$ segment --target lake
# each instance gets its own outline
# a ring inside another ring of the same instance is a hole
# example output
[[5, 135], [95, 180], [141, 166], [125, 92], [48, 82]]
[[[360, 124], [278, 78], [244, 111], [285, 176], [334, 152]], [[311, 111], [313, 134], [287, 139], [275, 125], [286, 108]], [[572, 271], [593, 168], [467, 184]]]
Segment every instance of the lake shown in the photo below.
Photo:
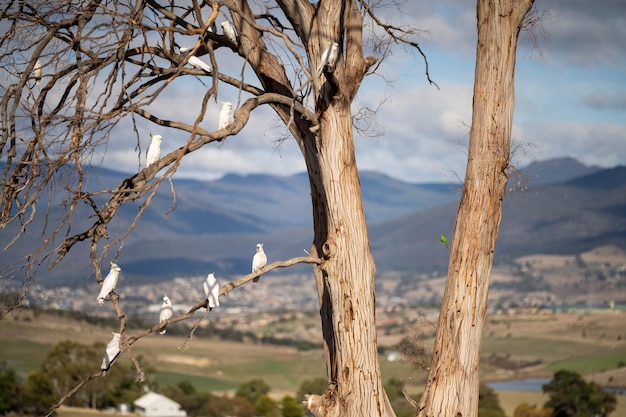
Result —
[[530, 378], [528, 379], [501, 381], [487, 382], [486, 385], [493, 389], [497, 391], [519, 391], [542, 392], [542, 385], [548, 383], [552, 378]]
[[[496, 391], [514, 391], [537, 392], [542, 392], [542, 386], [550, 381], [552, 378], [528, 378], [528, 379], [501, 381], [488, 382], [485, 384]], [[625, 395], [626, 390], [625, 388], [612, 387], [604, 387], [604, 391], [615, 394]]]

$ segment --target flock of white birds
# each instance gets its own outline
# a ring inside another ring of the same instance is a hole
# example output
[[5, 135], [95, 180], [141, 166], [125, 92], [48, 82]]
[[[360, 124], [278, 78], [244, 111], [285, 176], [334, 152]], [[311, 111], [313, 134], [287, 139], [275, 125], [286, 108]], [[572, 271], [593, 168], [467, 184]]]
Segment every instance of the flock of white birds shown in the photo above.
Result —
[[[98, 295], [96, 300], [101, 307], [109, 295], [116, 289], [118, 282], [121, 269], [117, 264], [111, 261], [111, 266], [109, 272], [103, 281]], [[213, 272], [208, 274], [207, 278], [203, 282], [203, 288], [207, 302], [207, 309], [210, 310], [219, 306], [219, 283]], [[109, 368], [111, 364], [121, 352], [120, 343], [120, 333], [113, 332], [113, 337], [107, 344], [101, 366], [101, 370], [105, 373]], [[164, 323], [159, 333], [162, 335], [166, 333], [166, 322], [173, 317], [173, 304], [168, 296], [165, 293], [159, 311], [159, 324]], [[267, 264], [267, 257], [264, 251], [262, 243], [257, 243], [256, 250], [252, 262], [252, 272], [257, 272]], [[252, 279], [254, 282], [258, 282], [259, 278], [258, 276]]]
[[[163, 139], [162, 135], [150, 133], [151, 141], [146, 152], [146, 167], [150, 166], [159, 160], [161, 156], [161, 144]], [[218, 117], [218, 129], [223, 129], [232, 123], [232, 102], [221, 102], [222, 107]]]
[[[109, 272], [103, 281], [101, 288], [96, 300], [101, 307], [106, 298], [116, 289], [121, 269], [117, 264], [110, 262], [111, 267]], [[327, 46], [322, 55], [317, 71], [319, 76], [326, 70], [333, 72], [339, 52], [339, 45], [334, 42], [327, 42]], [[203, 287], [207, 301], [207, 308], [212, 309], [219, 306], [219, 285], [214, 273], [210, 273], [203, 282]], [[120, 333], [113, 332], [113, 337], [109, 342], [106, 347], [101, 367], [102, 371], [106, 373], [111, 364], [120, 353]], [[161, 143], [163, 139], [162, 135], [150, 133], [151, 142], [146, 153], [146, 168], [159, 161], [161, 155]], [[221, 102], [222, 107], [218, 117], [218, 129], [223, 129], [232, 123], [232, 102]], [[173, 306], [169, 297], [165, 293], [159, 312], [159, 323], [164, 323], [173, 317]], [[267, 264], [267, 257], [264, 251], [262, 243], [258, 243], [252, 262], [252, 272], [256, 272]], [[228, 21], [223, 21], [221, 25], [225, 37], [233, 44], [238, 45], [237, 34], [232, 24]], [[192, 54], [187, 61], [192, 67], [203, 70], [209, 75], [212, 70], [211, 66]], [[42, 62], [38, 59], [33, 67], [32, 76], [37, 86], [40, 84], [42, 76]], [[187, 55], [192, 48], [187, 47], [178, 48], [182, 54]], [[214, 23], [208, 30], [212, 32], [217, 31]], [[166, 334], [165, 323], [159, 333]], [[253, 278], [253, 282], [258, 282], [260, 277]]]

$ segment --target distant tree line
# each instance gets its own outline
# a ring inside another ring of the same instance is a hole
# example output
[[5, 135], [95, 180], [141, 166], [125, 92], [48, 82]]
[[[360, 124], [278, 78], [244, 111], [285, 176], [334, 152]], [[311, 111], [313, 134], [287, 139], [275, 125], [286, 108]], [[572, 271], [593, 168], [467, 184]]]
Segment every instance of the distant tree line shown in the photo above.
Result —
[[[302, 382], [295, 398], [286, 394], [279, 402], [269, 396], [270, 388], [262, 379], [254, 379], [241, 384], [233, 397], [198, 391], [188, 379], [159, 389], [155, 381], [155, 369], [139, 358], [146, 375], [146, 382], [142, 385], [136, 384], [134, 365], [119, 362], [107, 372], [106, 377], [93, 379], [64, 403], [70, 406], [103, 409], [125, 403], [130, 404], [145, 393], [144, 388], [162, 393], [180, 404], [190, 417], [219, 417], [225, 415], [236, 417], [303, 417], [305, 413], [303, 402], [306, 394], [324, 394], [328, 383], [325, 377]], [[56, 401], [86, 377], [98, 371], [105, 344], [99, 343], [89, 346], [69, 341], [64, 341], [56, 345], [48, 355], [37, 372], [33, 372], [23, 381], [5, 361], [0, 362], [0, 414], [45, 415]], [[543, 407], [521, 403], [515, 410], [513, 417], [607, 417], [615, 410], [617, 401], [615, 395], [604, 391], [601, 386], [593, 382], [586, 382], [578, 373], [562, 370], [555, 373], [552, 380], [543, 386], [543, 391], [550, 397]], [[384, 386], [397, 417], [411, 417], [416, 414], [413, 404], [420, 398], [407, 399], [404, 382], [393, 377]], [[497, 392], [482, 383], [479, 390], [479, 417], [507, 417], [500, 405]]]
[[184, 380], [175, 385], [171, 385], [161, 389], [162, 393], [180, 404], [190, 417], [219, 417], [227, 415], [234, 417], [251, 417], [255, 416], [266, 417], [302, 417], [306, 414], [302, 403], [291, 396], [287, 395], [279, 401], [275, 401], [269, 396], [270, 388], [265, 382], [259, 379], [255, 379], [244, 383], [239, 387], [233, 397], [215, 395], [207, 392], [198, 392], [191, 382]]
[[[219, 338], [221, 340], [280, 346], [288, 346], [293, 347], [300, 351], [304, 351], [323, 348], [322, 343], [315, 343], [304, 340], [291, 338], [277, 337], [267, 335], [259, 336], [249, 331], [243, 331], [231, 328], [219, 328], [213, 322], [209, 322], [207, 326], [201, 331], [195, 334], [199, 336], [207, 336]], [[32, 308], [35, 318], [43, 312], [60, 317], [65, 317], [91, 324], [101, 326], [116, 327], [119, 323], [116, 318], [109, 318], [94, 316], [81, 311]], [[142, 318], [137, 316], [129, 316], [127, 319], [127, 325], [132, 328], [144, 328], [153, 325]], [[181, 324], [167, 326], [167, 331], [169, 335], [187, 335], [189, 328]]]
[[[11, 412], [26, 415], [46, 415], [50, 409], [60, 398], [81, 381], [100, 370], [100, 362], [105, 348], [105, 344], [99, 343], [89, 346], [70, 341], [65, 341], [56, 345], [48, 355], [38, 371], [29, 374], [25, 381], [21, 381], [14, 369], [10, 368], [6, 362], [0, 362], [0, 413], [5, 414]], [[86, 384], [84, 388], [68, 398], [65, 405], [101, 409], [123, 403], [130, 403], [143, 394], [141, 388], [135, 381], [136, 374], [133, 366], [119, 363], [108, 371], [106, 377], [93, 379]], [[148, 381], [153, 380], [154, 369], [146, 365], [144, 369], [146, 373], [149, 388], [155, 386]]]

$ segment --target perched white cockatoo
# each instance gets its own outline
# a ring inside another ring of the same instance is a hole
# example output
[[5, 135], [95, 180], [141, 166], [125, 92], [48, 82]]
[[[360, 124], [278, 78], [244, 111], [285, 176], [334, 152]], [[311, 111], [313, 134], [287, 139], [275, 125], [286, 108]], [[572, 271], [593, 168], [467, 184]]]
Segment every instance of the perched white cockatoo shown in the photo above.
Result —
[[327, 47], [324, 51], [321, 57], [320, 63], [317, 71], [320, 76], [324, 70], [326, 66], [329, 66], [331, 72], [334, 71], [334, 67], [339, 53], [339, 46], [337, 42], [332, 42], [327, 41]]
[[[208, 73], [211, 73], [212, 69], [210, 65], [206, 63], [194, 55], [191, 55], [187, 61], [192, 67], [203, 70]], [[186, 53], [192, 48], [188, 47], [184, 47], [180, 48], [181, 53], [187, 54]]]
[[106, 346], [101, 366], [101, 370], [105, 372], [109, 369], [111, 364], [116, 357], [120, 354], [120, 333], [112, 332], [113, 337]]
[[237, 44], [237, 37], [236, 32], [232, 24], [228, 21], [223, 21], [221, 24], [223, 31], [224, 34], [228, 40], [235, 44]]
[[232, 102], [221, 102], [222, 106], [218, 119], [218, 129], [223, 129], [227, 127], [232, 121], [232, 113], [231, 115], [232, 107]]
[[[173, 309], [171, 301], [165, 293], [163, 299], [159, 312], [159, 324], [169, 319], [173, 316]], [[160, 333], [161, 334], [166, 334], [166, 328], [164, 326]]]
[[219, 283], [215, 277], [214, 273], [209, 273], [206, 279], [203, 283], [203, 287], [206, 297], [208, 301], [208, 307], [212, 309], [219, 306]]
[[35, 79], [36, 85], [39, 85], [41, 81], [42, 73], [42, 62], [39, 60], [37, 60], [33, 68], [33, 70], [32, 74], [34, 79]]
[[[267, 264], [267, 257], [264, 251], [263, 247], [263, 243], [258, 243], [256, 246], [256, 252], [253, 257], [252, 264], [252, 272], [255, 272]], [[258, 282], [260, 277], [256, 276], [258, 277], [253, 278], [253, 282]]]
[[106, 297], [116, 288], [120, 273], [121, 269], [116, 263], [110, 262], [111, 266], [110, 270], [108, 274], [103, 281], [97, 300], [100, 306], [102, 306]]
[[146, 166], [148, 167], [157, 161], [158, 161], [161, 155], [161, 148], [160, 148], [162, 140], [162, 136], [157, 134], [150, 133], [151, 142], [147, 150], [146, 157]]

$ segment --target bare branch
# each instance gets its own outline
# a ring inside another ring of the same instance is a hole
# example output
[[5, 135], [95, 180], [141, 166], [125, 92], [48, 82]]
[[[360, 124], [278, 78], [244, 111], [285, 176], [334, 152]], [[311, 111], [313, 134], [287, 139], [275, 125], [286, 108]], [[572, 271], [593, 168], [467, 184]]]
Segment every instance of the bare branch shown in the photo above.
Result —
[[[241, 277], [220, 287], [219, 296], [226, 296], [234, 289], [241, 286], [255, 278], [271, 271], [277, 268], [285, 268], [300, 263], [306, 263], [319, 265], [324, 261], [316, 257], [307, 256], [305, 257], [297, 257], [282, 261], [276, 261], [254, 272]], [[189, 319], [201, 308], [207, 308], [208, 304], [208, 299], [203, 299], [198, 301], [184, 314], [171, 318], [166, 321], [158, 323], [151, 327], [133, 336], [128, 337], [128, 344], [131, 345], [142, 338], [169, 325]]]
[[[66, 238], [57, 248], [57, 257], [49, 268], [53, 267], [61, 261], [72, 247], [77, 243], [89, 239], [98, 240], [103, 237], [108, 239], [107, 225], [113, 218], [119, 207], [126, 202], [135, 200], [142, 195], [149, 180], [153, 178], [159, 170], [177, 161], [184, 155], [192, 152], [211, 142], [222, 139], [227, 136], [236, 134], [245, 126], [253, 109], [263, 104], [274, 103], [291, 106], [311, 120], [316, 120], [315, 116], [299, 102], [294, 102], [291, 98], [276, 94], [264, 94], [260, 96], [248, 99], [234, 114], [234, 121], [225, 128], [214, 132], [210, 132], [198, 127], [185, 124], [181, 122], [167, 121], [159, 121], [163, 124], [193, 133], [197, 132], [199, 136], [192, 140], [187, 145], [169, 153], [152, 165], [145, 168], [137, 174], [124, 180], [116, 189], [112, 191], [110, 200], [101, 209], [99, 218], [88, 230]], [[136, 113], [154, 121], [154, 116], [137, 108]]]
[[[62, 404], [74, 394], [79, 390], [87, 383], [93, 379], [100, 377], [106, 376], [106, 371], [101, 371], [90, 375], [84, 379], [57, 401], [50, 409], [46, 417], [51, 417]], [[117, 357], [110, 363], [112, 364], [117, 361]]]
[[[241, 133], [256, 108], [267, 103], [279, 117], [300, 146], [309, 174], [315, 233], [311, 253], [325, 253], [324, 261], [312, 255], [275, 262], [253, 273], [238, 278], [220, 288], [220, 297], [272, 270], [302, 263], [312, 263], [318, 291], [328, 374], [331, 381], [321, 404], [330, 414], [343, 415], [347, 405], [360, 403], [352, 392], [377, 392], [377, 398], [368, 405], [386, 417], [393, 414], [376, 365], [367, 381], [340, 371], [357, 358], [350, 347], [357, 346], [369, 362], [376, 363], [375, 331], [363, 350], [354, 336], [374, 328], [374, 265], [369, 246], [354, 152], [351, 104], [362, 81], [391, 51], [392, 44], [408, 45], [422, 53], [429, 82], [428, 61], [414, 38], [416, 31], [383, 24], [364, 0], [312, 2], [308, 0], [265, 2], [194, 0], [187, 2], [110, 2], [87, 0], [84, 6], [53, 0], [36, 8], [27, 2], [9, 2], [0, 14], [8, 33], [0, 35], [1, 79], [0, 120], [0, 155], [3, 161], [0, 227], [9, 226], [16, 239], [25, 237], [43, 217], [37, 249], [13, 263], [30, 281], [33, 271], [46, 260], [48, 269], [57, 266], [80, 241], [89, 245], [89, 256], [97, 283], [102, 283], [100, 267], [105, 256], [119, 257], [126, 240], [153, 201], [162, 182], [169, 180], [173, 203], [165, 213], [166, 217], [178, 204], [172, 181], [184, 157], [211, 143]], [[109, 297], [119, 323], [120, 349], [134, 364], [138, 381], [145, 375], [131, 348], [135, 342], [169, 324], [192, 319], [199, 309], [205, 309], [180, 347], [184, 348], [211, 310], [206, 299], [196, 301], [188, 312], [128, 336], [126, 315], [118, 294], [111, 290]], [[89, 169], [116, 159], [110, 154], [128, 150], [137, 161], [137, 170], [111, 189], [90, 190]], [[142, 170], [141, 131], [158, 127], [186, 136], [185, 142]], [[235, 88], [238, 98], [233, 122], [216, 132], [202, 126], [210, 105], [222, 88]], [[163, 104], [190, 75], [200, 89], [185, 97], [185, 114], [170, 112]], [[382, 56], [364, 56], [364, 18], [381, 27]], [[140, 208], [120, 232], [110, 226], [124, 205], [137, 201]], [[239, 38], [231, 41], [213, 27], [219, 12], [231, 19]], [[336, 59], [321, 72], [311, 70], [319, 67], [328, 41], [338, 45]], [[199, 70], [187, 65], [191, 56], [208, 56], [212, 67]], [[58, 401], [53, 410], [90, 380], [104, 375], [105, 371], [88, 376]], [[118, 133], [126, 120], [132, 125], [131, 133]], [[182, 42], [192, 50], [187, 56], [179, 51]], [[344, 331], [337, 323], [353, 326], [355, 331]]]
[[[121, 310], [118, 302], [119, 296], [113, 293], [111, 297], [120, 318], [120, 339], [121, 350], [120, 354], [112, 360], [110, 365], [113, 366], [123, 354], [127, 354], [135, 366], [138, 373], [138, 382], [142, 382], [145, 379], [144, 374], [137, 359], [131, 354], [130, 347], [137, 342], [148, 335], [157, 331], [168, 325], [189, 319], [201, 308], [207, 309], [200, 320], [198, 320], [183, 343], [178, 347], [182, 350], [191, 339], [195, 330], [200, 322], [204, 320], [212, 309], [208, 308], [208, 300], [204, 299], [197, 302], [187, 313], [171, 318], [167, 321], [161, 322], [133, 336], [127, 337], [124, 335], [125, 327], [125, 317]], [[223, 286], [220, 286], [219, 296], [226, 296], [234, 289], [243, 285], [256, 277], [267, 273], [275, 269], [288, 267], [300, 263], [321, 264], [324, 260], [311, 256], [305, 257], [297, 257], [282, 261], [276, 261], [262, 268], [257, 271], [241, 277]], [[101, 371], [88, 376], [80, 382], [60, 399], [51, 409], [47, 416], [51, 415], [69, 398], [87, 383], [94, 378], [106, 376], [106, 371]]]
[[431, 78], [429, 72], [429, 66], [427, 57], [417, 42], [409, 40], [408, 37], [417, 35], [416, 29], [406, 29], [382, 22], [376, 15], [371, 7], [367, 3], [365, 0], [359, 0], [359, 2], [370, 18], [380, 27], [384, 30], [393, 41], [403, 43], [416, 49], [422, 57], [425, 65], [425, 75], [430, 84], [433, 85], [439, 89], [439, 86]]

